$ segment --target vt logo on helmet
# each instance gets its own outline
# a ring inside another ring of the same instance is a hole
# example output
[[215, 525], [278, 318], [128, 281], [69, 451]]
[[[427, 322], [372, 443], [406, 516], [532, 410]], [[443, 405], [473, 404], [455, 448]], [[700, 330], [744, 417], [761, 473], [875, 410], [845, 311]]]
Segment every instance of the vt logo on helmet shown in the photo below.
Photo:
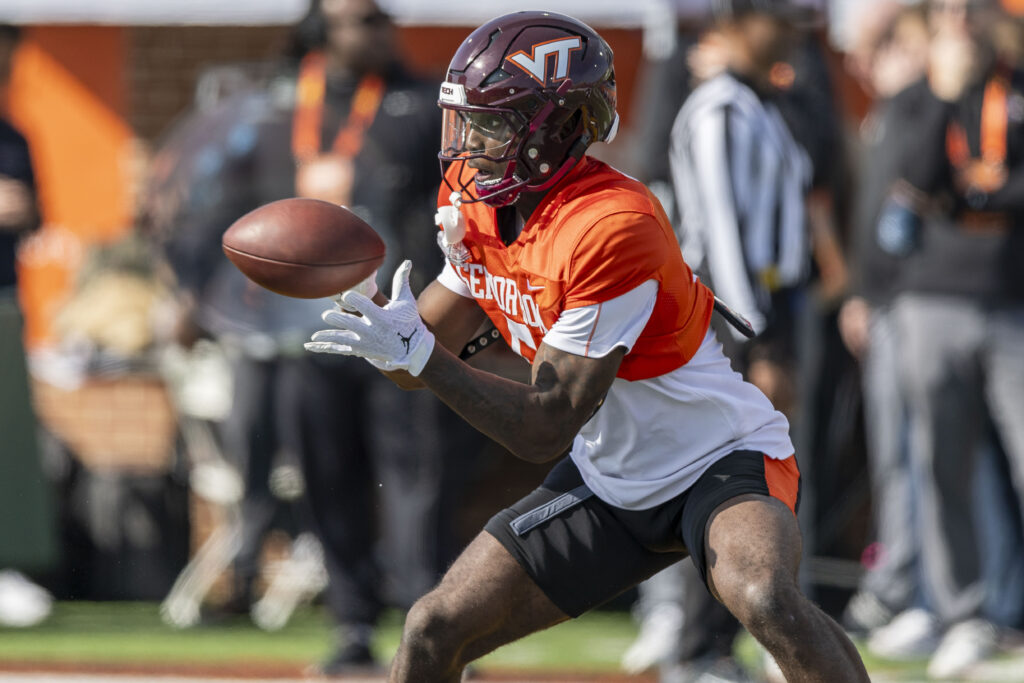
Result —
[[446, 183], [461, 194], [463, 202], [483, 201], [495, 207], [513, 203], [523, 191], [534, 192], [549, 189], [571, 170], [594, 141], [610, 141], [618, 125], [612, 51], [605, 41], [587, 25], [567, 16], [551, 12], [531, 11], [503, 15], [476, 29], [457, 50], [440, 90], [439, 105], [445, 112], [440, 157]]
[[578, 36], [570, 38], [558, 39], [532, 46], [532, 50], [529, 57], [525, 52], [521, 51], [509, 56], [507, 60], [522, 68], [536, 80], [542, 87], [547, 81], [547, 65], [549, 56], [554, 56], [554, 76], [551, 80], [561, 80], [567, 77], [570, 55], [571, 51], [581, 49], [582, 39]]

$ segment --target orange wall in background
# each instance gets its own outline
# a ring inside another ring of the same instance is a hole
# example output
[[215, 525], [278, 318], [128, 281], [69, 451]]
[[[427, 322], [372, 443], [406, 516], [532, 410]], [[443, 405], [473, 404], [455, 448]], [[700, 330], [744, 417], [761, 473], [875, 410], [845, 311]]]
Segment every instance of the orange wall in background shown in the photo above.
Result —
[[46, 222], [65, 226], [90, 239], [106, 239], [123, 233], [129, 216], [121, 159], [132, 133], [126, 122], [125, 61], [122, 29], [113, 27], [62, 26], [29, 29], [17, 60], [11, 86], [11, 113], [16, 124], [30, 140], [37, 167]]
[[45, 227], [25, 244], [19, 263], [20, 289], [26, 316], [27, 342], [33, 346], [48, 340], [50, 321], [68, 293], [83, 251], [91, 244], [114, 239], [129, 230], [131, 213], [123, 164], [133, 134], [126, 122], [125, 42], [123, 28], [87, 26], [30, 27], [16, 57], [8, 99], [12, 121], [29, 140], [35, 166]]
[[1017, 16], [1024, 16], [1024, 0], [1002, 0], [1002, 4], [1005, 10], [1011, 14]]

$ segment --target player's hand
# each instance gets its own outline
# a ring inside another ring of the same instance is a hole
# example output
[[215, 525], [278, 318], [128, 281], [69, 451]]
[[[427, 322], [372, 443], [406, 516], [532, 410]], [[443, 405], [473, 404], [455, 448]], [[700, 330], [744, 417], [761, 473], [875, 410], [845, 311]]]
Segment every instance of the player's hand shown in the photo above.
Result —
[[418, 376], [432, 353], [435, 336], [427, 329], [420, 316], [409, 285], [409, 275], [412, 265], [407, 259], [397, 270], [393, 278], [391, 301], [383, 307], [378, 306], [363, 294], [350, 290], [342, 294], [342, 306], [356, 310], [360, 315], [353, 315], [336, 308], [323, 312], [323, 320], [336, 328], [316, 332], [305, 346], [311, 352], [360, 356], [372, 362], [376, 367], [392, 371], [403, 370], [414, 376]]
[[376, 281], [377, 272], [375, 269], [372, 274], [355, 286], [348, 290], [332, 298], [342, 309], [348, 312], [357, 312], [356, 309], [345, 304], [343, 299], [346, 292], [356, 292], [372, 300], [378, 292], [378, 288]]

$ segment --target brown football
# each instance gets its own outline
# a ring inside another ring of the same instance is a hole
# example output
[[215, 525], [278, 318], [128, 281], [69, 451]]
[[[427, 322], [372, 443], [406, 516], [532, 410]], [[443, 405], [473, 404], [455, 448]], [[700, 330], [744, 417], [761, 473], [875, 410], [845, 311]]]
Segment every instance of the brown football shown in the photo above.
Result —
[[299, 298], [318, 298], [332, 296], [357, 285], [381, 265], [385, 256], [385, 244], [372, 227], [347, 208], [320, 200], [304, 198], [289, 198], [266, 204], [242, 216], [227, 229], [222, 238], [223, 250], [231, 262], [253, 282], [282, 295]]

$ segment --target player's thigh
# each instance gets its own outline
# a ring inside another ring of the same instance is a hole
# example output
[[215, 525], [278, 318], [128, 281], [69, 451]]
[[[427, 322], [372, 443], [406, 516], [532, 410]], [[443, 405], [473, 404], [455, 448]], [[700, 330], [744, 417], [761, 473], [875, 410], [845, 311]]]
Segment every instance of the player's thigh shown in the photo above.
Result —
[[550, 600], [565, 614], [575, 617], [608, 601], [686, 555], [675, 524], [682, 502], [678, 501], [646, 510], [631, 511], [612, 507], [590, 492], [572, 460], [566, 457], [551, 470], [543, 485], [492, 518], [484, 527], [510, 554]]
[[[791, 516], [792, 529], [796, 530], [796, 512], [800, 501], [801, 478], [795, 457], [776, 459], [755, 450], [739, 450], [728, 454], [711, 465], [699, 478], [689, 491], [681, 520], [681, 534], [697, 568], [708, 587], [717, 598], [710, 570], [721, 563], [724, 538], [716, 532], [714, 540], [710, 536], [711, 529], [732, 531], [735, 515], [729, 514], [723, 518], [726, 524], [714, 525], [724, 511], [751, 495], [754, 500], [775, 501]], [[735, 533], [741, 538], [752, 535], [752, 531], [758, 527], [749, 525], [736, 528]], [[749, 538], [749, 548], [753, 549], [762, 539]], [[715, 548], [710, 545], [711, 539], [716, 541]]]
[[743, 603], [761, 593], [775, 595], [775, 588], [787, 587], [787, 593], [794, 586], [800, 558], [801, 540], [795, 512], [799, 504], [801, 481], [795, 457], [776, 459], [754, 450], [740, 450], [726, 455], [705, 471], [691, 489], [682, 517], [682, 535], [709, 590], [743, 621]]
[[729, 500], [719, 506], [710, 517], [707, 527], [705, 541], [709, 589], [743, 621], [747, 615], [743, 613], [746, 608], [778, 591], [789, 592], [795, 590], [802, 548], [802, 541], [796, 517], [791, 508], [777, 498], [758, 494], [746, 493]]
[[[683, 556], [682, 552], [656, 552], [646, 547], [615, 510], [588, 492], [571, 460], [565, 459], [554, 468], [542, 486], [493, 517], [445, 576], [438, 588], [423, 600], [412, 616], [430, 621], [414, 623], [412, 630], [451, 628], [452, 637], [466, 643], [466, 652], [476, 657], [504, 643], [578, 615], [613, 598]], [[668, 537], [674, 533], [671, 525], [663, 520], [660, 524]]]

